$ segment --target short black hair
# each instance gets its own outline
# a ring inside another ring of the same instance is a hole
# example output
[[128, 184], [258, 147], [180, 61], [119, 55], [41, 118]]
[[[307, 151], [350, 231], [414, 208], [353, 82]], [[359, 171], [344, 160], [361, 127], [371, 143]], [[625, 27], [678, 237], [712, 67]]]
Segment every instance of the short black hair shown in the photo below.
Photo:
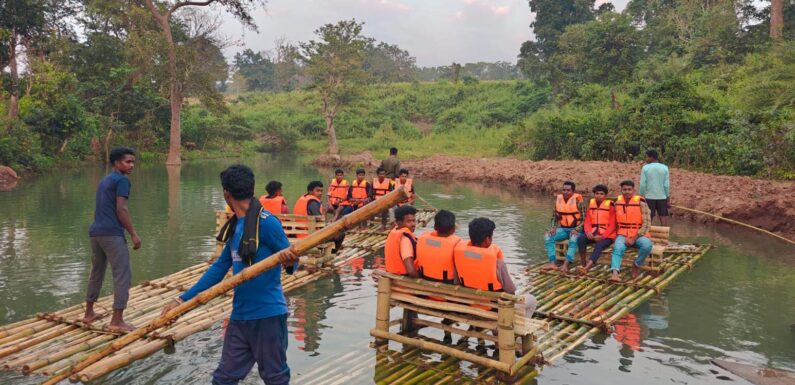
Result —
[[366, 173], [365, 169], [361, 168], [360, 168], [356, 170], [356, 175], [362, 174], [366, 174]]
[[646, 151], [646, 155], [656, 160], [658, 160], [659, 159], [659, 155], [656, 149], [650, 149]]
[[635, 187], [635, 185], [633, 181], [631, 180], [625, 180], [620, 183], [620, 187], [627, 186]]
[[473, 245], [479, 245], [483, 243], [487, 237], [492, 237], [494, 231], [496, 227], [495, 223], [489, 219], [484, 217], [480, 217], [472, 220], [469, 224], [469, 237]]
[[608, 194], [608, 188], [606, 185], [602, 184], [597, 184], [592, 190], [593, 193], [600, 191], [606, 194]]
[[409, 170], [405, 168], [401, 168], [403, 169], [400, 169], [398, 175], [400, 175], [404, 174], [409, 175]]
[[322, 188], [323, 187], [323, 183], [319, 181], [315, 180], [310, 182], [307, 187], [307, 192], [312, 192], [315, 188], [320, 187]]
[[135, 152], [132, 148], [124, 147], [117, 147], [112, 149], [109, 155], [109, 160], [110, 164], [114, 164], [117, 161], [122, 159], [125, 155], [129, 155], [136, 156]]
[[455, 215], [451, 211], [445, 210], [440, 210], [434, 217], [434, 229], [438, 232], [449, 234], [455, 230]]
[[250, 198], [254, 196], [255, 179], [253, 171], [247, 166], [240, 164], [236, 164], [229, 167], [220, 173], [221, 182], [223, 189], [231, 194], [234, 199], [239, 200]]
[[378, 167], [376, 171], [376, 174], [383, 172], [387, 172], [386, 171], [384, 167]]
[[344, 172], [341, 168], [337, 168], [334, 173], [336, 174], [334, 175], [342, 173], [343, 175], [344, 173]]
[[398, 151], [399, 150], [395, 147], [391, 147], [389, 153], [390, 151], [390, 155], [397, 155]]
[[574, 182], [569, 180], [565, 181], [564, 181], [563, 185], [566, 186], [566, 185], [570, 186], [573, 191], [576, 191], [576, 186]]
[[275, 195], [278, 190], [282, 188], [282, 183], [274, 180], [269, 182], [268, 183], [265, 188], [269, 196], [271, 196]]
[[395, 209], [394, 216], [395, 214], [395, 220], [398, 221], [403, 221], [406, 215], [416, 215], [417, 211], [417, 209], [410, 205], [404, 205]]

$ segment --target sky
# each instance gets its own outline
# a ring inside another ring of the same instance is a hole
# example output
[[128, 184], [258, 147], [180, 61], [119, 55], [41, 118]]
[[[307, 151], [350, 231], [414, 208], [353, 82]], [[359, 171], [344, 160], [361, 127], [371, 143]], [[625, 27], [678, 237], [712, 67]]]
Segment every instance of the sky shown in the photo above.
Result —
[[[222, 33], [237, 44], [226, 49], [226, 54], [230, 57], [247, 47], [257, 51], [273, 49], [275, 39], [282, 38], [294, 43], [315, 38], [313, 31], [324, 24], [352, 18], [364, 22], [363, 35], [391, 44], [396, 44], [416, 58], [417, 66], [435, 66], [483, 61], [490, 62], [502, 61], [515, 62], [521, 43], [534, 37], [530, 26], [535, 15], [531, 13], [526, 0], [269, 0], [266, 7], [253, 11], [253, 17], [259, 29], [259, 33], [246, 29], [228, 13], [222, 16]], [[621, 11], [629, 0], [612, 0], [617, 9]], [[608, 1], [597, 0], [597, 5]]]

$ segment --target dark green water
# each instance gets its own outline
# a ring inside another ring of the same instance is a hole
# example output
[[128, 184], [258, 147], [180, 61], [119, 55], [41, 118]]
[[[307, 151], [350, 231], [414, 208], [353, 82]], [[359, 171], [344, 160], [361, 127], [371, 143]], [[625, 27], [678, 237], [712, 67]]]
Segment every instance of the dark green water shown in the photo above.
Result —
[[[773, 239], [734, 227], [673, 222], [673, 239], [683, 242], [713, 243], [716, 247], [690, 273], [682, 275], [661, 296], [637, 309], [627, 321], [627, 328], [640, 330], [639, 339], [618, 341], [621, 336], [596, 336], [552, 367], [545, 368], [537, 381], [542, 384], [702, 384], [747, 383], [708, 363], [711, 358], [729, 357], [756, 364], [795, 370], [795, 268], [795, 249]], [[107, 171], [98, 166], [37, 177], [20, 183], [14, 191], [0, 193], [0, 323], [5, 324], [82, 301], [90, 265], [87, 231], [93, 215], [95, 186]], [[338, 378], [344, 372], [345, 384], [372, 384], [374, 352], [367, 347], [375, 312], [375, 284], [370, 276], [374, 260], [368, 259], [343, 267], [339, 273], [290, 292], [290, 343], [288, 358], [296, 385], [312, 380], [324, 385], [323, 376]], [[224, 206], [217, 174], [233, 160], [191, 162], [171, 174], [161, 165], [140, 165], [131, 177], [133, 186], [130, 207], [133, 221], [143, 241], [143, 248], [132, 253], [134, 282], [160, 277], [208, 258], [213, 250], [214, 209]], [[418, 181], [419, 193], [437, 207], [454, 210], [459, 219], [460, 235], [465, 236], [466, 222], [475, 217], [488, 216], [498, 224], [495, 241], [504, 249], [513, 277], [522, 287], [524, 266], [543, 260], [541, 235], [549, 220], [550, 199], [506, 189]], [[98, 382], [105, 384], [206, 384], [218, 361], [222, 343], [220, 325], [177, 344], [176, 354], [159, 353], [113, 373]], [[310, 180], [321, 177], [320, 171], [303, 165], [294, 158], [261, 158], [244, 160], [256, 170], [259, 194], [269, 178], [284, 182], [286, 195], [291, 204]], [[318, 373], [312, 369], [345, 355], [350, 355], [351, 367], [336, 367], [336, 373]], [[29, 384], [37, 381], [14, 374], [0, 373], [0, 384]], [[242, 383], [261, 384], [255, 371]], [[108, 276], [103, 294], [110, 294], [110, 280]], [[367, 357], [370, 364], [356, 365]]]

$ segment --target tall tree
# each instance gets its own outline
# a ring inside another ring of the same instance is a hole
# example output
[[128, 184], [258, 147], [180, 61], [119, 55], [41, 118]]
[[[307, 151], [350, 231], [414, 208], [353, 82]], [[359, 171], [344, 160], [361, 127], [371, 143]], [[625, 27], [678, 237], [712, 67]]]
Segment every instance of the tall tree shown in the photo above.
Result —
[[32, 0], [14, 0], [12, 1], [0, 1], [0, 35], [7, 50], [7, 63], [3, 63], [2, 67], [9, 66], [10, 86], [9, 92], [10, 96], [8, 114], [12, 118], [17, 118], [19, 111], [19, 98], [18, 49], [21, 42], [37, 34], [45, 28], [45, 11], [44, 2]]
[[340, 111], [357, 93], [366, 76], [362, 64], [364, 60], [369, 39], [361, 35], [363, 24], [353, 19], [322, 26], [314, 33], [321, 39], [317, 41], [313, 40], [300, 44], [301, 50], [301, 60], [306, 64], [306, 71], [312, 80], [313, 87], [317, 89], [322, 100], [322, 111], [326, 124], [326, 133], [328, 137], [330, 154], [335, 155], [339, 152], [334, 123], [334, 119]]
[[777, 41], [781, 40], [784, 28], [784, 19], [783, 15], [784, 11], [784, 0], [771, 0], [770, 15], [770, 36], [772, 40]]
[[567, 26], [586, 22], [594, 19], [595, 15], [594, 8], [595, 0], [528, 0], [531, 12], [535, 13], [535, 18], [531, 26], [539, 46], [538, 49], [542, 59], [548, 59], [556, 51], [559, 36], [564, 32]]
[[181, 163], [180, 152], [181, 143], [180, 126], [180, 116], [184, 93], [183, 84], [179, 79], [177, 71], [177, 48], [172, 30], [171, 18], [174, 13], [181, 8], [191, 6], [206, 6], [217, 4], [221, 6], [228, 12], [232, 14], [242, 23], [253, 30], [258, 30], [250, 13], [250, 6], [258, 4], [265, 5], [265, 0], [213, 0], [195, 1], [185, 0], [173, 2], [167, 1], [156, 4], [154, 0], [144, 0], [145, 5], [150, 11], [160, 27], [167, 43], [168, 69], [170, 81], [170, 100], [171, 112], [169, 148], [166, 164], [177, 165]]

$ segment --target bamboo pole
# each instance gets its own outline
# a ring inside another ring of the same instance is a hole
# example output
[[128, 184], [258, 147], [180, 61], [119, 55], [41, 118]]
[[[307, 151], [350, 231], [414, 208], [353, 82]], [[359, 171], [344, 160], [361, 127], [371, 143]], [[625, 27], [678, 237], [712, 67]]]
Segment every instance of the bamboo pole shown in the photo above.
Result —
[[501, 298], [498, 302], [498, 316], [497, 321], [498, 327], [497, 329], [498, 339], [499, 361], [507, 365], [509, 368], [508, 372], [512, 374], [510, 369], [516, 360], [515, 350], [516, 352], [514, 328], [514, 318], [515, 312], [513, 302]]
[[795, 245], [795, 241], [772, 232], [749, 224], [710, 213], [698, 210], [676, 205], [672, 205], [672, 207], [683, 210], [711, 217], [748, 228], [761, 232], [779, 239], [789, 243]]
[[[63, 374], [53, 376], [42, 384], [46, 385], [53, 385], [70, 376], [77, 373], [112, 353], [119, 350], [149, 333], [166, 325], [185, 313], [207, 302], [279, 264], [278, 256], [274, 254], [263, 260], [226, 279], [190, 300], [181, 304], [162, 316], [155, 319], [149, 324], [134, 331], [117, 340], [104, 350], [87, 358]], [[385, 209], [408, 199], [408, 194], [400, 187], [382, 198], [346, 216], [334, 223], [314, 233], [289, 247], [294, 253], [300, 255], [317, 245], [334, 236], [338, 233], [354, 226]]]
[[[391, 279], [385, 276], [380, 278], [378, 283], [377, 296], [376, 324], [375, 328], [383, 332], [388, 332], [389, 328], [390, 299], [391, 289]], [[388, 340], [380, 339], [376, 339], [375, 344], [378, 346], [382, 346], [388, 344]]]

